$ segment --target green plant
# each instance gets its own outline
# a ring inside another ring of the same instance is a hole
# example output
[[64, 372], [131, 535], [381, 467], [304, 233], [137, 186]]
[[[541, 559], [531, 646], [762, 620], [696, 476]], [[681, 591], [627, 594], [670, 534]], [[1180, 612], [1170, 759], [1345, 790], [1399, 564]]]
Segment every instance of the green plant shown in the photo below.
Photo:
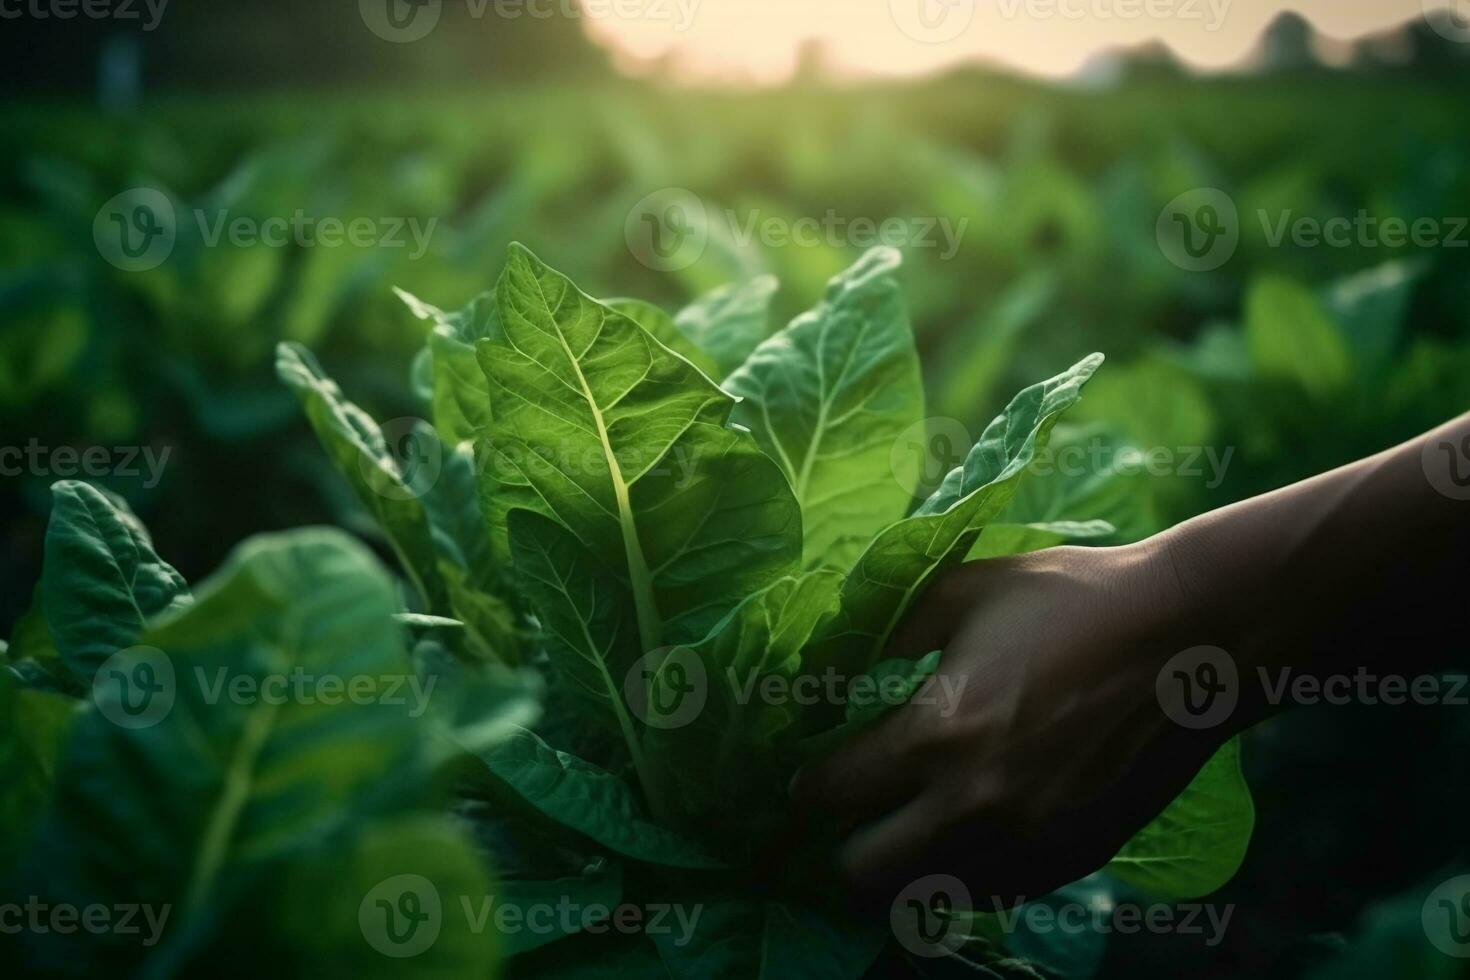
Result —
[[[592, 965], [640, 976], [861, 976], [884, 951], [886, 936], [790, 885], [752, 877], [751, 867], [782, 823], [785, 785], [799, 762], [910, 695], [938, 662], [935, 654], [913, 664], [881, 659], [889, 633], [933, 576], [972, 553], [1004, 553], [1098, 530], [1019, 491], [1033, 459], [1101, 362], [1098, 354], [1016, 396], [931, 496], [913, 504], [918, 462], [893, 446], [925, 418], [917, 360], [896, 277], [898, 253], [876, 249], [831, 282], [819, 306], [772, 335], [751, 328], [750, 307], [701, 301], [698, 315], [671, 316], [635, 300], [597, 301], [517, 245], [493, 292], [453, 315], [405, 296], [431, 329], [418, 383], [431, 402], [445, 456], [463, 462], [471, 444], [500, 603], [525, 614], [526, 656], [546, 674], [550, 697], [544, 722], [479, 755], [485, 768], [466, 791], [484, 802], [510, 888], [527, 896], [557, 895], [578, 904], [687, 905], [705, 913], [687, 935], [596, 935], [578, 925], [512, 938], [509, 950], [527, 975], [571, 975]], [[1241, 860], [1254, 818], [1233, 742], [1107, 868], [1114, 880], [1176, 898], [1204, 894], [1228, 880]], [[826, 673], [891, 692], [887, 702], [807, 705], [750, 697], [763, 684]], [[293, 384], [308, 354], [286, 346], [279, 357], [283, 376]], [[348, 474], [400, 553], [399, 527]], [[975, 917], [974, 944], [989, 948], [983, 913]], [[369, 422], [363, 444], [374, 458], [384, 457]], [[730, 362], [742, 360], [719, 384], [706, 371]], [[312, 392], [333, 388], [313, 367]], [[334, 459], [350, 469], [362, 448]], [[1000, 544], [980, 550], [988, 528]]]
[[0, 841], [0, 876], [9, 916], [24, 916], [26, 928], [4, 930], [5, 961], [33, 975], [195, 975], [267, 970], [294, 976], [460, 976], [483, 971], [496, 959], [496, 936], [444, 915], [431, 945], [412, 959], [390, 959], [386, 914], [371, 902], [376, 890], [391, 905], [404, 875], [432, 881], [445, 895], [490, 896], [489, 877], [462, 825], [445, 812], [453, 760], [505, 737], [536, 716], [535, 685], [524, 677], [449, 660], [431, 639], [409, 646], [410, 634], [436, 631], [403, 619], [395, 581], [364, 547], [335, 529], [308, 529], [247, 540], [218, 572], [193, 591], [154, 550], [147, 532], [122, 502], [82, 483], [55, 485], [45, 572], [34, 609], [12, 636], [0, 676]]

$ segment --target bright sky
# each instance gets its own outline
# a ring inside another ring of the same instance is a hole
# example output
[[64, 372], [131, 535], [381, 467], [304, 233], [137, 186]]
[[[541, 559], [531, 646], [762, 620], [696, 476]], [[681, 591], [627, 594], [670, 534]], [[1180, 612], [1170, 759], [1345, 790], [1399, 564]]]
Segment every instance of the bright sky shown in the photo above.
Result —
[[1350, 39], [1402, 23], [1428, 10], [1457, 3], [1460, 17], [1470, 16], [1470, 0], [581, 0], [592, 36], [634, 61], [670, 56], [680, 77], [702, 80], [777, 82], [790, 76], [803, 41], [820, 40], [834, 68], [856, 75], [914, 75], [979, 58], [1037, 74], [1062, 76], [1075, 70], [1097, 52], [1118, 45], [1161, 39], [1187, 61], [1206, 68], [1230, 65], [1250, 51], [1262, 29], [1279, 13], [1292, 9], [1306, 15], [1321, 32], [1338, 39]]

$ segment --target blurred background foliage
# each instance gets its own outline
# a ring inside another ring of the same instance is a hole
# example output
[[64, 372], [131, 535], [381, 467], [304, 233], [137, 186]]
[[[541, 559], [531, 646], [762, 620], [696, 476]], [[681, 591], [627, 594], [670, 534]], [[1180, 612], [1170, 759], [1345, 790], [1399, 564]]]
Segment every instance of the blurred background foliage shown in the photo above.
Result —
[[[1223, 476], [1138, 474], [1089, 503], [1130, 541], [1189, 516], [1383, 448], [1470, 407], [1470, 232], [1453, 248], [1275, 246], [1257, 216], [1440, 218], [1470, 215], [1470, 87], [1460, 49], [1420, 24], [1406, 34], [1410, 57], [1379, 61], [1368, 46], [1349, 67], [1326, 69], [1310, 57], [1297, 19], [1278, 22], [1260, 73], [1195, 78], [1150, 50], [1122, 58], [1108, 84], [1054, 85], [974, 69], [903, 83], [825, 85], [810, 72], [774, 91], [693, 90], [617, 77], [574, 20], [455, 22], [424, 44], [388, 45], [361, 28], [353, 4], [179, 4], [150, 36], [82, 21], [1, 33], [0, 186], [0, 444], [169, 448], [161, 481], [118, 475], [98, 481], [127, 497], [187, 579], [200, 577], [246, 534], [316, 522], [338, 523], [373, 541], [372, 527], [331, 471], [270, 364], [278, 339], [310, 344], [349, 393], [382, 420], [423, 413], [409, 371], [425, 332], [390, 287], [451, 309], [489, 287], [509, 241], [519, 240], [602, 295], [638, 295], [673, 310], [712, 287], [770, 272], [779, 278], [777, 323], [808, 307], [858, 248], [742, 245], [715, 220], [703, 260], [677, 273], [656, 273], [638, 262], [625, 241], [624, 220], [641, 197], [667, 187], [691, 190], [716, 217], [935, 218], [963, 230], [958, 249], [908, 248], [904, 273], [931, 398], [930, 413], [977, 433], [1010, 391], [1098, 349], [1110, 357], [1062, 441], [1127, 449], [1210, 447], [1230, 455]], [[1109, 964], [1168, 975], [1290, 976], [1325, 957], [1366, 908], [1431, 876], [1464, 849], [1470, 737], [1462, 712], [1358, 707], [1306, 710], [1254, 732], [1247, 759], [1260, 808], [1258, 838], [1242, 875], [1220, 899], [1239, 905], [1227, 943], [1209, 951], [1183, 937], [1116, 937]], [[171, 259], [148, 273], [125, 273], [100, 258], [92, 224], [103, 202], [133, 187], [159, 188], [185, 213], [436, 220], [428, 249], [209, 246], [185, 217]], [[1220, 187], [1241, 213], [1239, 250], [1214, 272], [1187, 272], [1170, 263], [1154, 237], [1159, 211], [1181, 192]], [[49, 473], [0, 479], [0, 631], [24, 612], [39, 572]]]

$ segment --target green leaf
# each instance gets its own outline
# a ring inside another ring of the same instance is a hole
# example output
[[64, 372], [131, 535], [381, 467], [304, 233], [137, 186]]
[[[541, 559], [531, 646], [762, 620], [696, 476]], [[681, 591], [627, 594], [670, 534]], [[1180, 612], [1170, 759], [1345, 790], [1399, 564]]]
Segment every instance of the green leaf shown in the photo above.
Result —
[[64, 739], [83, 702], [47, 691], [25, 689], [8, 669], [0, 669], [0, 879], [7, 878], [17, 859], [27, 852], [30, 836], [50, 795], [56, 778], [59, 753]]
[[[150, 955], [191, 962], [215, 942], [228, 942], [230, 921], [271, 908], [271, 902], [240, 903], [263, 888], [274, 902], [287, 897], [280, 870], [308, 854], [327, 860], [368, 820], [408, 811], [429, 797], [421, 725], [414, 715], [432, 692], [419, 690], [394, 620], [398, 597], [387, 573], [363, 547], [335, 530], [314, 529], [252, 539], [237, 549], [222, 569], [200, 586], [196, 602], [155, 619], [138, 649], [96, 682], [97, 708], [78, 720], [64, 757], [53, 806], [28, 863], [27, 880], [36, 893], [55, 900], [147, 903], [172, 909], [163, 941]], [[90, 952], [129, 959], [144, 951], [123, 936], [93, 937]], [[343, 696], [368, 682], [377, 697]]]
[[1255, 280], [1250, 286], [1245, 303], [1245, 334], [1252, 362], [1261, 377], [1292, 382], [1318, 400], [1331, 395], [1350, 383], [1353, 373], [1352, 359], [1346, 340], [1321, 301], [1308, 289], [1292, 280], [1276, 275], [1266, 275]]
[[[648, 758], [667, 778], [687, 824], [710, 837], [732, 840], [757, 837], [779, 818], [778, 803], [794, 762], [778, 749], [780, 736], [793, 724], [798, 706], [789, 697], [782, 703], [770, 703], [758, 693], [769, 677], [789, 682], [801, 672], [803, 648], [824, 623], [837, 612], [841, 575], [828, 569], [782, 579], [747, 599], [705, 638], [680, 652], [697, 658], [702, 668], [704, 703], [687, 725], [664, 729], [650, 726], [643, 735]], [[671, 678], [669, 669], [661, 669], [650, 679], [648, 696], [653, 703], [673, 703], [663, 688], [689, 684], [689, 680]], [[732, 798], [748, 801], [737, 813], [731, 813], [728, 803]], [[772, 804], [765, 813], [761, 811], [762, 801]], [[679, 658], [665, 659], [665, 665], [679, 662]]]
[[961, 466], [955, 468], [916, 512], [881, 532], [858, 560], [843, 585], [842, 610], [815, 660], [821, 665], [841, 664], [849, 671], [862, 671], [878, 659], [891, 633], [910, 604], [938, 571], [965, 558], [984, 526], [1003, 512], [1037, 453], [1044, 448], [1060, 415], [1079, 400], [1081, 389], [1103, 360], [1094, 353], [1057, 377], [1023, 390], [986, 429]]
[[676, 327], [713, 360], [719, 373], [713, 376], [722, 377], [737, 369], [769, 333], [771, 300], [778, 288], [778, 281], [772, 276], [767, 275], [716, 288], [680, 311], [673, 320]]
[[624, 677], [639, 655], [636, 640], [637, 627], [627, 606], [619, 600], [624, 591], [595, 557], [562, 525], [533, 511], [515, 510], [508, 517], [515, 569], [526, 595], [539, 614], [548, 656], [576, 692], [593, 706], [588, 718], [606, 723], [636, 749], [638, 738], [623, 700]]
[[447, 313], [401, 290], [394, 291], [416, 316], [433, 324], [427, 343], [431, 364], [431, 399], [436, 431], [447, 446], [456, 447], [477, 438], [490, 423], [491, 414], [488, 386], [479, 366], [474, 347], [475, 342], [498, 333], [498, 312], [493, 294], [484, 294], [458, 313]]
[[[599, 860], [581, 874], [547, 881], [503, 880], [496, 902], [497, 909], [513, 909], [507, 920], [519, 924], [504, 935], [506, 956], [517, 956], [576, 934], [588, 923], [584, 918], [592, 908], [615, 909], [623, 899], [623, 877], [621, 864]], [[569, 908], [573, 910], [571, 915], [546, 915], [540, 910]]]
[[969, 559], [996, 557], [1027, 553], [1075, 541], [1094, 541], [1111, 537], [1117, 529], [1105, 520], [1088, 521], [1061, 521], [1024, 524], [994, 523], [987, 526], [968, 555]]
[[1355, 362], [1362, 371], [1374, 372], [1389, 367], [1400, 342], [1413, 292], [1424, 271], [1423, 264], [1403, 261], [1390, 261], [1336, 281], [1323, 293], [1326, 308], [1338, 325], [1350, 348]]
[[[491, 924], [482, 928], [466, 907], [477, 916], [486, 903], [500, 903], [503, 893], [493, 886], [482, 859], [462, 828], [449, 818], [435, 814], [413, 814], [373, 822], [335, 848], [300, 855], [284, 869], [279, 884], [258, 893], [252, 908], [270, 921], [276, 943], [263, 950], [249, 948], [251, 932], [243, 932], [238, 952], [211, 949], [207, 962], [219, 973], [227, 964], [289, 962], [295, 975], [325, 978], [400, 977], [416, 980], [458, 980], [465, 977], [494, 976], [498, 956], [509, 954], [505, 943]], [[417, 896], [419, 920], [410, 919], [409, 896]]]
[[73, 676], [62, 660], [45, 617], [43, 595], [43, 583], [38, 583], [33, 591], [30, 605], [14, 624], [3, 658], [24, 686], [77, 695], [84, 693], [86, 689], [85, 683]]
[[1209, 894], [1228, 882], [1243, 861], [1255, 822], [1253, 801], [1241, 770], [1239, 740], [1233, 737], [1211, 758], [1181, 794], [1159, 816], [1137, 833], [1103, 870], [1130, 884], [1161, 897], [1184, 900]]
[[903, 516], [918, 481], [918, 460], [892, 450], [901, 433], [923, 419], [923, 391], [912, 333], [894, 274], [900, 261], [898, 251], [879, 247], [831, 282], [821, 304], [760, 345], [725, 382], [726, 390], [746, 400], [735, 412], [736, 421], [750, 427], [766, 452], [780, 463], [802, 507], [806, 566], [847, 567], [877, 531]]
[[525, 803], [546, 819], [578, 833], [614, 853], [643, 862], [695, 870], [718, 869], [725, 865], [682, 837], [645, 818], [629, 786], [620, 778], [548, 745], [530, 731], [521, 730], [496, 748], [480, 754], [490, 775], [516, 799]]
[[424, 721], [439, 740], [434, 752], [434, 760], [482, 752], [537, 721], [541, 713], [540, 699], [544, 687], [538, 674], [528, 669], [515, 670], [494, 662], [468, 662], [452, 655], [438, 642], [426, 638], [413, 647], [413, 661], [423, 689], [433, 693]]
[[437, 478], [421, 497], [439, 559], [435, 565], [447, 594], [447, 610], [466, 625], [466, 649], [477, 659], [517, 663], [520, 657], [518, 627], [515, 609], [501, 596], [509, 591], [481, 511], [473, 456], [467, 446], [451, 450], [446, 447]]
[[[434, 478], [433, 467], [407, 474], [375, 421], [359, 407], [346, 399], [335, 382], [327, 376], [311, 353], [299, 344], [283, 343], [277, 346], [276, 372], [282, 381], [296, 393], [323, 448], [352, 488], [359, 502], [374, 517], [428, 610], [439, 612], [449, 611], [447, 589], [439, 573], [433, 528], [422, 498], [425, 488], [423, 477]], [[436, 440], [429, 446], [427, 433], [420, 431], [409, 436], [416, 444], [414, 451], [431, 453], [442, 448]]]
[[[871, 700], [861, 701], [852, 698], [846, 704], [844, 721], [832, 729], [803, 739], [797, 746], [803, 760], [808, 761], [824, 757], [848, 739], [912, 698], [926, 680], [937, 671], [943, 652], [936, 650], [916, 660], [893, 658], [880, 661], [864, 674], [862, 690], [871, 690], [875, 695]], [[851, 693], [859, 679], [855, 678], [848, 688]]]
[[504, 337], [480, 342], [479, 351], [496, 409], [481, 479], [493, 526], [515, 508], [535, 511], [559, 523], [608, 566], [636, 618], [642, 650], [699, 639], [743, 598], [786, 573], [799, 554], [800, 513], [783, 477], [748, 435], [725, 427], [735, 402], [715, 384], [632, 321], [591, 299], [517, 245], [497, 286]]
[[708, 377], [719, 378], [722, 372], [719, 365], [676, 326], [674, 319], [665, 311], [651, 303], [642, 300], [625, 298], [603, 300], [604, 305], [636, 322], [666, 347], [689, 361]]
[[83, 685], [89, 685], [98, 667], [112, 655], [135, 644], [148, 617], [189, 602], [187, 586], [180, 574], [156, 554], [146, 530], [121, 500], [80, 482], [64, 481], [52, 486], [53, 509], [47, 529], [41, 593], [49, 629], [62, 661]]

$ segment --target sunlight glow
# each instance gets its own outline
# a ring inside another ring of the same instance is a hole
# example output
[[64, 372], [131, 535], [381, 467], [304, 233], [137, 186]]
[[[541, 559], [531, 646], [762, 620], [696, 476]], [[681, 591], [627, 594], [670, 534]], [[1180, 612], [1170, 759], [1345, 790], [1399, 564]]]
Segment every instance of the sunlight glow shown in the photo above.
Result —
[[804, 46], [818, 45], [825, 69], [841, 77], [911, 76], [977, 60], [1043, 76], [1068, 76], [1108, 49], [1161, 40], [1186, 62], [1206, 70], [1236, 65], [1253, 51], [1261, 33], [1276, 16], [1291, 9], [1303, 14], [1329, 39], [1348, 40], [1391, 28], [1451, 0], [582, 0], [589, 34], [613, 50], [619, 66], [636, 73], [660, 62], [671, 76], [686, 81], [767, 84], [788, 80], [797, 68]]

